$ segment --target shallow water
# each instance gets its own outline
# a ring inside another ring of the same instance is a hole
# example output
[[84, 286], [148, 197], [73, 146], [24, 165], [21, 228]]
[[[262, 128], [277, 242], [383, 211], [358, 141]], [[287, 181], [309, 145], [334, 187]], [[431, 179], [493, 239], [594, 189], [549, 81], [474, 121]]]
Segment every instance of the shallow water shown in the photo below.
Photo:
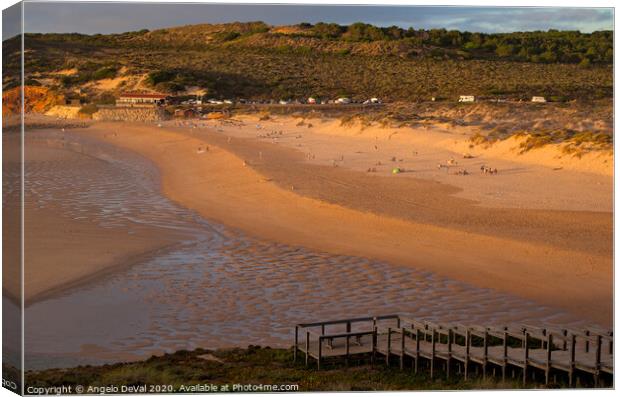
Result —
[[157, 169], [149, 161], [108, 144], [73, 133], [49, 132], [30, 133], [27, 143], [71, 151], [84, 167], [54, 166], [54, 162], [35, 162], [26, 166], [26, 199], [42, 208], [59, 208], [66, 216], [89, 219], [99, 227], [114, 230], [137, 222], [177, 232], [181, 241], [175, 248], [98, 280], [29, 306], [26, 310], [26, 369], [121, 361], [130, 355], [145, 356], [155, 353], [200, 347], [212, 348], [253, 344], [290, 347], [294, 323], [309, 321], [395, 313], [407, 314], [420, 320], [453, 321], [469, 324], [549, 323], [568, 326], [584, 325], [568, 313], [488, 289], [481, 289], [409, 267], [402, 267], [363, 258], [335, 255], [255, 239], [208, 221], [161, 196]]

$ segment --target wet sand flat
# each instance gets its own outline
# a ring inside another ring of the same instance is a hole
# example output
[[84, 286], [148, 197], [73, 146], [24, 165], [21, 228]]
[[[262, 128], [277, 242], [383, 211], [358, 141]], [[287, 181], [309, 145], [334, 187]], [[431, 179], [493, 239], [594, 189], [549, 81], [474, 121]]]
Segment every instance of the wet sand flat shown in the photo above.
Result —
[[[163, 191], [168, 197], [208, 218], [245, 231], [260, 238], [340, 254], [374, 258], [392, 263], [435, 272], [440, 275], [484, 287], [492, 288], [558, 307], [606, 325], [611, 323], [612, 290], [610, 249], [594, 242], [598, 236], [592, 237], [592, 244], [576, 244], [572, 249], [570, 241], [575, 237], [565, 233], [566, 223], [548, 223], [544, 232], [565, 237], [570, 242], [536, 241], [451, 228], [445, 225], [416, 222], [409, 217], [371, 212], [364, 208], [354, 209], [355, 199], [347, 206], [335, 204], [298, 193], [293, 185], [290, 190], [274, 182], [270, 176], [234, 152], [236, 139], [222, 141], [220, 134], [210, 130], [177, 130], [139, 125], [100, 124], [79, 132], [134, 151], [152, 160], [161, 170]], [[454, 203], [446, 199], [446, 211], [456, 212], [460, 209], [448, 207]], [[330, 177], [319, 167], [314, 167], [315, 174]], [[366, 195], [381, 194], [378, 190], [367, 190]], [[112, 137], [106, 133], [112, 128], [119, 132]], [[199, 150], [210, 144], [209, 152]], [[599, 221], [605, 229], [605, 219]]]
[[176, 239], [172, 234], [148, 226], [136, 224], [103, 224], [97, 220], [96, 206], [87, 207], [85, 200], [79, 212], [68, 213], [65, 207], [70, 206], [72, 202], [83, 200], [70, 187], [66, 181], [55, 183], [54, 174], [70, 172], [75, 176], [73, 183], [82, 185], [85, 190], [94, 185], [89, 179], [89, 175], [96, 177], [100, 161], [75, 151], [59, 149], [33, 140], [26, 140], [25, 163], [24, 232], [25, 239], [24, 274], [25, 279], [24, 294], [27, 305], [76, 285], [96, 278], [119, 267], [127, 267], [173, 244]]

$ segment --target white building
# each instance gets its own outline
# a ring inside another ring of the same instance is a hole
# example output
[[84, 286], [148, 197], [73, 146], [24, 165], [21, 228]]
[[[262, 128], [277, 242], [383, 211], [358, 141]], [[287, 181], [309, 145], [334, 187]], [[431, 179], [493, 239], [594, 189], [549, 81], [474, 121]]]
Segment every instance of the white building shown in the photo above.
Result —
[[543, 103], [547, 102], [546, 101], [545, 97], [539, 96], [533, 96], [531, 100], [531, 102]]
[[337, 104], [350, 104], [351, 102], [352, 101], [348, 98], [344, 97], [342, 98], [338, 98], [336, 101]]
[[307, 103], [310, 104], [316, 104], [317, 102], [316, 98], [312, 97], [310, 97], [307, 99]]
[[155, 104], [164, 104], [168, 96], [164, 94], [133, 93], [130, 92], [126, 93], [122, 93], [116, 101], [116, 105], [126, 105]]
[[475, 102], [475, 96], [467, 96], [461, 95], [459, 98], [458, 102]]
[[363, 104], [380, 104], [381, 102], [378, 98], [374, 97], [363, 102]]

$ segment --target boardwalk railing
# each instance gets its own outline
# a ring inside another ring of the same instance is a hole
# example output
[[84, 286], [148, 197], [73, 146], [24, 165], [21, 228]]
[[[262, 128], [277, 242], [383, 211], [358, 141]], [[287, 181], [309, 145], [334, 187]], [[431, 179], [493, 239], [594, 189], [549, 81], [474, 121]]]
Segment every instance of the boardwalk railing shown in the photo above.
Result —
[[373, 364], [377, 354], [383, 355], [388, 366], [392, 357], [398, 357], [400, 369], [404, 369], [405, 361], [411, 361], [416, 374], [423, 360], [428, 366], [431, 378], [435, 376], [437, 365], [442, 365], [447, 378], [454, 369], [467, 379], [472, 369], [486, 378], [490, 370], [495, 375], [497, 369], [501, 371], [502, 380], [506, 380], [507, 372], [511, 370], [514, 378], [515, 370], [520, 371], [524, 385], [529, 375], [538, 370], [544, 372], [545, 383], [549, 383], [552, 375], [562, 373], [567, 374], [569, 385], [573, 386], [577, 372], [587, 373], [593, 376], [595, 386], [599, 385], [601, 374], [613, 374], [613, 332], [597, 329], [574, 330], [554, 328], [544, 328], [528, 325], [507, 327], [487, 327], [456, 324], [439, 324], [426, 321], [420, 321], [397, 315], [388, 315], [299, 324], [295, 326], [295, 340], [294, 357], [296, 361], [298, 352], [304, 353], [306, 366], [313, 357], [319, 370], [323, 361], [329, 358], [343, 357], [348, 366], [350, 355], [368, 354]]
[[[350, 354], [371, 353], [373, 360], [375, 355], [377, 328], [379, 324], [388, 321], [400, 322], [399, 315], [385, 315], [383, 316], [355, 318], [321, 322], [299, 324], [295, 326], [295, 343], [294, 356], [296, 361], [298, 351], [304, 352], [307, 365], [310, 357], [315, 357], [319, 370], [323, 357], [344, 356], [347, 364]], [[351, 331], [354, 327], [357, 331]]]

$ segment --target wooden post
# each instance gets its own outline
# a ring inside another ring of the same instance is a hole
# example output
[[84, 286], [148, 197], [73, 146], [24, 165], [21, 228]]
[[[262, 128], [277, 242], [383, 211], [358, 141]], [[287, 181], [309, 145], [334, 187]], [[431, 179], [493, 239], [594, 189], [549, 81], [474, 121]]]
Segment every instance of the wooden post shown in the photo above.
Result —
[[418, 366], [420, 355], [420, 329], [416, 329], [416, 351], [414, 367], [414, 371], [417, 375], [418, 370]]
[[586, 330], [585, 333], [586, 337], [585, 342], [585, 352], [588, 353], [589, 351], [589, 340], [590, 339], [586, 338], [590, 336], [590, 334], [589, 330]]
[[571, 334], [570, 343], [570, 353], [569, 374], [569, 387], [573, 387], [573, 378], [575, 366], [575, 360], [576, 340], [576, 336], [573, 334]]
[[565, 329], [562, 330], [563, 340], [563, 351], [566, 351], [567, 349], [567, 343], [568, 331]]
[[524, 334], [524, 353], [523, 374], [523, 385], [525, 386], [527, 379], [527, 369], [529, 354], [529, 350], [528, 339], [529, 335], [527, 331]]
[[596, 335], [596, 348], [595, 355], [596, 359], [595, 366], [595, 373], [594, 375], [595, 387], [599, 387], [600, 377], [601, 358], [602, 342], [602, 336], [600, 335]]
[[294, 347], [294, 362], [298, 361], [297, 360], [298, 341], [298, 335], [299, 327], [297, 326], [295, 326], [295, 330]]
[[507, 361], [508, 355], [507, 344], [508, 334], [505, 330], [504, 334], [503, 345], [503, 354], [502, 375], [502, 381], [504, 382], [506, 378]]
[[465, 348], [466, 352], [465, 351], [464, 370], [464, 379], [467, 380], [468, 378], [469, 357], [470, 353], [470, 332], [469, 328], [466, 332], [465, 343], [466, 344]]
[[446, 378], [449, 379], [450, 375], [451, 354], [452, 352], [452, 343], [453, 333], [452, 329], [449, 329], [448, 332], [448, 347], [447, 345], [448, 352], [446, 360]]
[[488, 332], [485, 328], [483, 343], [483, 362], [482, 366], [483, 380], [487, 379], [486, 378], [487, 365], [488, 355]]
[[321, 335], [325, 335], [325, 324], [322, 324], [321, 327]]
[[321, 336], [319, 337], [318, 346], [318, 353], [317, 366], [317, 370], [320, 370], [320, 367], [322, 355], [322, 343], [323, 337]]
[[372, 343], [371, 350], [372, 350], [371, 357], [371, 364], [374, 365], [375, 357], [376, 353], [377, 337], [377, 329], [375, 326], [373, 329], [373, 332], [371, 340], [372, 340], [371, 345]]
[[349, 320], [346, 324], [346, 332], [349, 333], [351, 332], [351, 323]]
[[549, 383], [551, 367], [551, 356], [553, 348], [553, 337], [551, 333], [549, 333], [551, 332], [547, 333], [547, 355], [546, 359], [545, 380], [545, 384], [548, 385]]
[[347, 368], [349, 365], [349, 361], [350, 343], [350, 337], [348, 334], [346, 337], [346, 350], [345, 361]]
[[401, 328], [401, 322], [400, 317], [397, 317], [397, 328]]
[[400, 369], [403, 370], [404, 368], [404, 363], [405, 345], [405, 327], [401, 328], [401, 346], [400, 365]]
[[392, 328], [388, 327], [388, 334], [387, 343], [386, 356], [385, 361], [386, 359], [386, 365], [389, 366], [389, 359], [391, 347], [391, 329]]
[[436, 341], [435, 334], [435, 330], [433, 327], [431, 331], [432, 332], [431, 337], [431, 342], [432, 348], [431, 352], [430, 371], [430, 376], [432, 380], [434, 377], [434, 373], [435, 353], [435, 347]]
[[306, 333], [306, 350], [305, 363], [307, 367], [309, 363], [309, 359], [310, 337], [310, 333], [308, 330]]

